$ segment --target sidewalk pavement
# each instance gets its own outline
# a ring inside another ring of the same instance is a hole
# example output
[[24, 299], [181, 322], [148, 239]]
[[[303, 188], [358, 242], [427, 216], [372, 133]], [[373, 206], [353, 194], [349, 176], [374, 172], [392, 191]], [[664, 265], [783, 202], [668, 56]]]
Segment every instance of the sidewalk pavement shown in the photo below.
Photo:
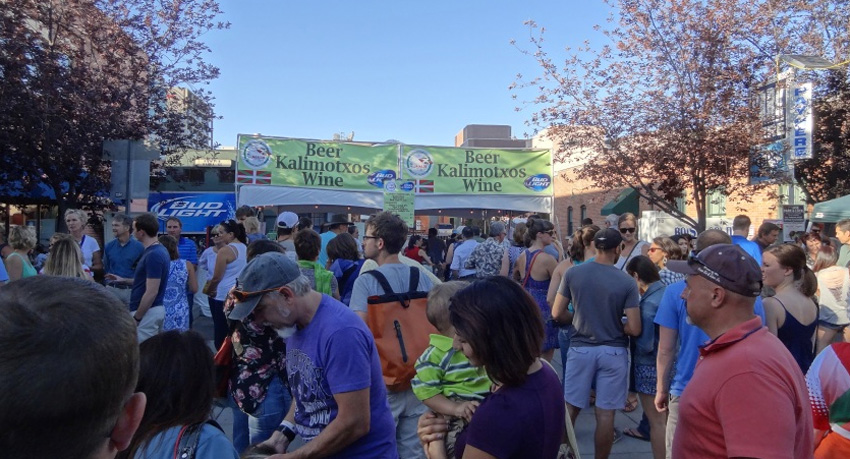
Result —
[[[594, 443], [595, 421], [594, 408], [589, 408], [580, 413], [575, 426], [576, 435], [582, 459], [594, 459]], [[612, 459], [652, 459], [650, 443], [621, 435], [620, 439], [614, 443], [610, 457]], [[628, 413], [619, 410], [615, 416], [615, 428], [621, 434], [624, 429], [637, 427], [642, 415], [642, 410], [639, 406], [635, 411]], [[194, 315], [193, 329], [205, 336], [211, 348], [213, 347], [212, 339], [213, 335], [211, 318], [201, 315], [200, 310], [196, 309]], [[229, 408], [214, 406], [212, 418], [219, 423], [231, 438], [232, 426], [232, 416]], [[559, 352], [556, 352], [553, 364], [557, 371], [562, 372]], [[293, 446], [298, 447], [298, 438]]]

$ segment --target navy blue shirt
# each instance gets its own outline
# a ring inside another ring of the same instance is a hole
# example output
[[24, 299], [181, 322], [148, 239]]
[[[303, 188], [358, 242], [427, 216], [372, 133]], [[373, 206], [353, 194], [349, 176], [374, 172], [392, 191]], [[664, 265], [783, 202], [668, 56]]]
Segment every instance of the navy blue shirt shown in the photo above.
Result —
[[145, 249], [137, 265], [134, 275], [129, 307], [131, 311], [136, 311], [145, 292], [147, 279], [160, 279], [160, 285], [155, 299], [150, 307], [163, 305], [163, 298], [166, 288], [170, 262], [170, 257], [167, 250], [161, 244], [156, 243]]
[[131, 236], [127, 243], [122, 246], [120, 242], [117, 238], [107, 243], [104, 249], [104, 256], [103, 263], [105, 272], [115, 274], [123, 278], [130, 278], [134, 276], [134, 271], [135, 265], [144, 251], [144, 246], [137, 240]]

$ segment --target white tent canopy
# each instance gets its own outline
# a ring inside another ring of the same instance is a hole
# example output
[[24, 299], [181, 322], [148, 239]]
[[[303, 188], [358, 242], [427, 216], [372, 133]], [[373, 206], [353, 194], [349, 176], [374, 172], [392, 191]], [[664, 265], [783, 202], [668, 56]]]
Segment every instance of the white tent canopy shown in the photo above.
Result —
[[[357, 213], [368, 214], [383, 208], [383, 191], [340, 190], [262, 185], [241, 185], [238, 194], [238, 205], [261, 206], [284, 206], [289, 210], [296, 212], [313, 212], [317, 210], [340, 213]], [[551, 214], [553, 209], [553, 195], [527, 196], [496, 194], [416, 194], [415, 201], [416, 214], [434, 215], [465, 216], [471, 214], [477, 216], [498, 216], [508, 212], [519, 213], [530, 212]]]

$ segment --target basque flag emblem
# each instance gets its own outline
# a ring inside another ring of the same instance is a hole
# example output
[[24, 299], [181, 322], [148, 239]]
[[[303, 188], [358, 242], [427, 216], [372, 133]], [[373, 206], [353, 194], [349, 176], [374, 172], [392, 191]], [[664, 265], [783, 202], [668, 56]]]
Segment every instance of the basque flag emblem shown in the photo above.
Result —
[[239, 170], [237, 174], [237, 183], [243, 184], [271, 185], [271, 172], [267, 171]]

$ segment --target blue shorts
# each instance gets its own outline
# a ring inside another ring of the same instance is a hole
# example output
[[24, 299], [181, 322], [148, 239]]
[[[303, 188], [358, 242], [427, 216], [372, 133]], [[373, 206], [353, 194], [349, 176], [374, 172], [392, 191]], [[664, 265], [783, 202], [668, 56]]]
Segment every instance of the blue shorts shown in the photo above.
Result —
[[628, 349], [624, 347], [602, 346], [592, 346], [582, 347], [570, 346], [564, 377], [564, 397], [566, 402], [575, 407], [581, 409], [589, 407], [591, 387], [595, 382], [596, 392], [596, 400], [595, 404], [597, 408], [610, 410], [621, 409], [625, 406], [628, 388], [629, 364]]

